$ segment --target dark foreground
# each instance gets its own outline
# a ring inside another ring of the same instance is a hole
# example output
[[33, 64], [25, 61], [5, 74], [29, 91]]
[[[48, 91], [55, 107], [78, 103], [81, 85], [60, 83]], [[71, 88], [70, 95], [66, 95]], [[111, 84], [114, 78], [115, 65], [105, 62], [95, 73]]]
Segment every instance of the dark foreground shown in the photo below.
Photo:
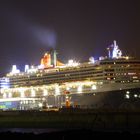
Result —
[[71, 137], [75, 137], [84, 138], [97, 136], [104, 135], [124, 135], [122, 136], [129, 135], [140, 135], [140, 110], [131, 111], [129, 110], [95, 110], [67, 109], [69, 110], [51, 111], [47, 111], [49, 112], [43, 111], [8, 111], [0, 112], [0, 136], [3, 137], [16, 137], [20, 136], [25, 137], [44, 137], [53, 138], [57, 137], [57, 139], [66, 139]]
[[133, 138], [139, 136], [140, 136], [140, 134], [138, 133], [122, 132], [107, 132], [95, 131], [84, 129], [81, 129], [77, 130], [66, 130], [57, 132], [43, 133], [39, 134], [29, 133], [20, 133], [14, 132], [16, 133], [10, 132], [8, 132], [0, 133], [0, 137], [5, 139], [8, 138], [13, 139], [17, 138], [17, 139], [21, 138], [25, 139], [23, 138], [30, 138], [45, 139], [43, 138], [47, 139], [51, 139], [51, 140], [53, 139], [62, 140], [75, 139], [73, 140], [78, 139], [83, 139], [87, 140], [92, 138], [95, 139], [96, 137], [101, 138], [103, 138], [103, 136], [109, 136], [122, 137], [122, 136], [127, 138], [128, 136]]

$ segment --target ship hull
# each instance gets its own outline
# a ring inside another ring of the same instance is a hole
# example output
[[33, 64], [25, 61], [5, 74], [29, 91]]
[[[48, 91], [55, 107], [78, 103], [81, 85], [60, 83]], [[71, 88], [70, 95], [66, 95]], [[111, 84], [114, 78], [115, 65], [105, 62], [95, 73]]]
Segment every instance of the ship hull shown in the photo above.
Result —
[[66, 95], [54, 96], [48, 96], [46, 99], [48, 107], [49, 106], [53, 106], [61, 108], [61, 107], [65, 107], [67, 106], [66, 103], [67, 97], [70, 103], [70, 107], [76, 108], [74, 107], [83, 108], [109, 108], [120, 109], [129, 108], [134, 109], [139, 107], [140, 103], [140, 88], [134, 88], [136, 89], [123, 90], [109, 91], [104, 92], [80, 93]]
[[114, 90], [109, 91], [105, 91], [99, 92], [99, 90], [93, 91], [81, 93], [73, 93], [58, 95], [52, 95], [44, 96], [36, 98], [22, 98], [16, 99], [18, 98], [12, 98], [12, 100], [8, 98], [3, 100], [6, 100], [4, 101], [0, 101], [0, 107], [1, 109], [20, 110], [26, 110], [47, 108], [72, 108], [84, 108], [103, 109], [139, 109], [140, 103], [140, 88], [132, 88], [128, 89]]

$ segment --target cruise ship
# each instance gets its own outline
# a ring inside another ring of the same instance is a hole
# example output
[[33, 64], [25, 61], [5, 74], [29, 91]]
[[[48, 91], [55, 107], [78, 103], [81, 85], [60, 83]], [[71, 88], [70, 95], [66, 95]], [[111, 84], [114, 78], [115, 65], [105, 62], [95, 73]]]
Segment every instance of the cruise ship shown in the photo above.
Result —
[[5, 76], [0, 79], [0, 109], [7, 110], [5, 109], [20, 110], [27, 110], [47, 108], [70, 108], [68, 107], [77, 108], [130, 108], [134, 109], [139, 107], [140, 103], [140, 60], [132, 57], [122, 55], [122, 53], [117, 44], [115, 40], [112, 45], [107, 48], [108, 56], [104, 57], [100, 57], [97, 61], [94, 57], [90, 57], [88, 61], [83, 63], [80, 63], [70, 59], [66, 65], [57, 59], [57, 54], [55, 50], [48, 51], [44, 55], [39, 66], [33, 66], [25, 65], [25, 70], [26, 71], [22, 72], [13, 64], [12, 71]]

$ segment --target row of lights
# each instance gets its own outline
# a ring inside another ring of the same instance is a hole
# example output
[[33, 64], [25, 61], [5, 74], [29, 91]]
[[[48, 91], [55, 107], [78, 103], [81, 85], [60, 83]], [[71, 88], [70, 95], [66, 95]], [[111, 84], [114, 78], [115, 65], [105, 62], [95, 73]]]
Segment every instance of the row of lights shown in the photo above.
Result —
[[[126, 91], [126, 93], [125, 98], [129, 99], [130, 97], [129, 92], [130, 94], [130, 91]], [[134, 94], [135, 99], [136, 98], [140, 98], [140, 95]]]
[[[55, 93], [56, 97], [58, 95], [60, 95], [60, 89], [58, 85], [55, 87]], [[80, 93], [83, 91], [83, 86], [81, 85], [80, 84], [77, 88], [77, 92]], [[25, 96], [25, 92], [24, 94], [25, 90], [21, 89], [20, 91], [20, 95], [23, 99]], [[31, 89], [31, 97], [35, 97], [36, 95], [36, 93], [34, 89]], [[43, 96], [47, 96], [48, 95], [48, 91], [49, 90], [45, 89], [43, 91]], [[96, 88], [96, 85], [92, 85], [91, 88], [91, 90], [96, 90], [97, 86]], [[8, 98], [11, 98], [12, 97], [12, 93], [10, 91], [8, 94]], [[4, 93], [3, 96], [3, 98], [7, 98], [7, 93]], [[69, 92], [70, 88], [71, 87], [66, 87], [66, 91], [67, 89]]]

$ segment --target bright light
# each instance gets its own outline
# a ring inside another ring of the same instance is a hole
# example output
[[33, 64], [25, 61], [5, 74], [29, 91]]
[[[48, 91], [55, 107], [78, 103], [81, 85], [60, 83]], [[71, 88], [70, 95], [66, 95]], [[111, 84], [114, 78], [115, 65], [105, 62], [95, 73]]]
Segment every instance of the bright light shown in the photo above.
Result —
[[70, 90], [70, 87], [66, 87], [66, 90]]
[[38, 65], [38, 69], [44, 69], [44, 65], [40, 64], [42, 65]]
[[90, 57], [89, 60], [91, 63], [95, 63], [95, 61], [94, 57]]
[[9, 88], [9, 78], [1, 78], [0, 80], [0, 84], [1, 88], [3, 88], [4, 89]]
[[31, 69], [28, 70], [28, 73], [36, 73], [37, 72], [37, 68], [34, 68], [32, 65]]
[[32, 89], [31, 92], [31, 97], [35, 97], [35, 90]]
[[113, 56], [111, 57], [116, 58], [117, 58], [122, 56], [122, 52], [121, 51], [118, 47], [116, 43], [116, 41], [114, 41], [113, 48]]
[[75, 62], [71, 59], [71, 60], [68, 61], [68, 64], [71, 65]]
[[125, 92], [128, 94], [131, 92], [127, 91]]
[[128, 73], [128, 75], [136, 75], [136, 73], [130, 72], [132, 73]]
[[25, 96], [24, 92], [24, 88], [19, 88], [19, 90], [21, 98], [24, 98]]
[[139, 96], [136, 94], [134, 94], [134, 97], [137, 98]]
[[8, 94], [8, 98], [11, 98], [12, 97], [12, 93], [11, 92]]
[[68, 99], [70, 97], [67, 96], [64, 98]]
[[18, 97], [20, 98], [12, 98], [0, 99], [0, 102], [11, 101], [22, 101], [22, 102], [26, 100], [31, 101], [33, 101], [35, 104], [35, 100], [38, 100], [38, 98], [22, 98]]
[[69, 60], [67, 65], [70, 66], [78, 66], [80, 64], [78, 63], [71, 59], [72, 60]]
[[79, 85], [77, 90], [79, 93], [82, 92], [82, 87], [83, 86]]
[[17, 70], [16, 65], [14, 65], [13, 64], [12, 69], [13, 72]]
[[43, 95], [46, 96], [48, 95], [48, 93], [47, 89], [44, 89]]
[[127, 94], [125, 95], [128, 100], [129, 98], [131, 97]]
[[15, 64], [14, 66], [13, 64], [11, 73], [14, 74], [20, 73], [20, 72], [19, 68], [18, 70]]
[[26, 73], [29, 69], [29, 65], [25, 65], [25, 71]]
[[37, 105], [41, 108], [43, 105], [44, 104], [40, 103]]
[[58, 84], [55, 88], [55, 95], [60, 95], [60, 90]]
[[7, 98], [7, 94], [5, 92], [3, 95], [3, 98]]
[[92, 90], [96, 90], [97, 89], [96, 85], [92, 85], [92, 88], [91, 86]]
[[106, 58], [102, 56], [101, 57], [100, 55], [99, 60], [104, 60]]
[[21, 91], [21, 97], [24, 98], [25, 96], [24, 91]]
[[131, 77], [134, 79], [135, 79], [139, 78], [136, 76]]

